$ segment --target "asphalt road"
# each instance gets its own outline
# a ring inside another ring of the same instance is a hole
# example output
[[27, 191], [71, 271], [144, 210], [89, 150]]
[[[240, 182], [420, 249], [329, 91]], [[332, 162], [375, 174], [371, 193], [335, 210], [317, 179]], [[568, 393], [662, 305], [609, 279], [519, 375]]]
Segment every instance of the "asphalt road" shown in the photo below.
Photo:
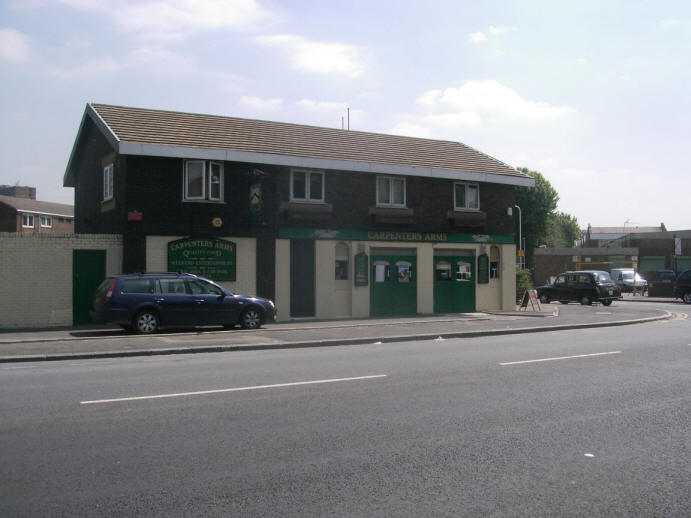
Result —
[[305, 349], [0, 365], [0, 516], [628, 516], [691, 516], [691, 320], [679, 312], [675, 319], [633, 326], [480, 338]]

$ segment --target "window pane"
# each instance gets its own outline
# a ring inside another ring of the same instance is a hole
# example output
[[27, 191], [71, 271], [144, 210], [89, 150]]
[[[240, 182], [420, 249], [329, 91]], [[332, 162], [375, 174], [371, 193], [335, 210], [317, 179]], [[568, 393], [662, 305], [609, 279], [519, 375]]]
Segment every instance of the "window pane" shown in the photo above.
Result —
[[209, 180], [209, 199], [216, 200], [221, 200], [221, 173], [222, 169], [221, 164], [212, 162], [210, 165]]
[[401, 179], [393, 180], [393, 204], [404, 205], [405, 203], [405, 181]]
[[390, 178], [378, 178], [378, 197], [377, 202], [381, 204], [390, 204]]
[[186, 196], [190, 198], [204, 198], [204, 168], [202, 162], [188, 162], [186, 165], [187, 169], [186, 182], [187, 180], [186, 191]]
[[293, 174], [293, 187], [292, 185], [293, 198], [298, 199], [306, 199], [306, 186], [305, 173], [295, 172]]
[[323, 198], [322, 194], [323, 178], [322, 174], [318, 173], [312, 173], [309, 175], [310, 181], [310, 196], [309, 196], [311, 200], [322, 200]]
[[467, 185], [467, 207], [471, 209], [479, 209], [479, 190], [477, 185]]
[[458, 281], [464, 281], [471, 280], [472, 276], [471, 265], [465, 262], [457, 262], [456, 279]]
[[375, 282], [388, 282], [390, 279], [390, 267], [388, 263], [384, 264], [375, 264]]
[[465, 184], [455, 184], [455, 207], [461, 209], [466, 207], [465, 202]]

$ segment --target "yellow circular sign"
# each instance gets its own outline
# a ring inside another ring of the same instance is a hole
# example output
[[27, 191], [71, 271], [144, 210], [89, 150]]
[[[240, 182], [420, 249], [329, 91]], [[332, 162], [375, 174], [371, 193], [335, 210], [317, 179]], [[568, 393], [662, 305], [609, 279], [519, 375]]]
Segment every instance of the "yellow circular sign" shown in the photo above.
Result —
[[222, 219], [220, 217], [216, 217], [212, 219], [212, 226], [216, 228], [218, 228], [222, 227], [223, 223]]

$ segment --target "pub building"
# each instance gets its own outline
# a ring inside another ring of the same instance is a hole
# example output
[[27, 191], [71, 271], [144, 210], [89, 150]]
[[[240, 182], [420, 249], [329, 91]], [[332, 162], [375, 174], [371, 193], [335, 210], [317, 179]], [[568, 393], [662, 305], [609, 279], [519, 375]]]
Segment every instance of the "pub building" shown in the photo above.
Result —
[[[75, 188], [75, 232], [82, 234], [122, 234], [122, 271], [185, 271], [209, 277], [234, 292], [271, 298], [276, 304], [279, 320], [298, 318], [336, 318], [510, 310], [515, 304], [516, 223], [513, 214], [516, 186], [534, 186], [533, 178], [462, 143], [238, 118], [87, 103], [64, 176], [64, 186]], [[107, 275], [116, 273], [104, 264]]]

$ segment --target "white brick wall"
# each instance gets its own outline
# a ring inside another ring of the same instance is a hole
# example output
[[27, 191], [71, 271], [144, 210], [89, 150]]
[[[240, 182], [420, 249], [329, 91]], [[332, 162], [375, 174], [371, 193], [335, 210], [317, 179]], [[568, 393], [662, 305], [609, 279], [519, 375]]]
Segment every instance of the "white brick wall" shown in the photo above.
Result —
[[0, 297], [0, 329], [64, 326], [72, 325], [72, 257], [74, 249], [89, 249], [106, 250], [106, 275], [121, 272], [122, 240], [119, 235], [103, 235], [69, 234], [63, 235], [41, 234], [26, 235], [11, 233], [0, 233]]

